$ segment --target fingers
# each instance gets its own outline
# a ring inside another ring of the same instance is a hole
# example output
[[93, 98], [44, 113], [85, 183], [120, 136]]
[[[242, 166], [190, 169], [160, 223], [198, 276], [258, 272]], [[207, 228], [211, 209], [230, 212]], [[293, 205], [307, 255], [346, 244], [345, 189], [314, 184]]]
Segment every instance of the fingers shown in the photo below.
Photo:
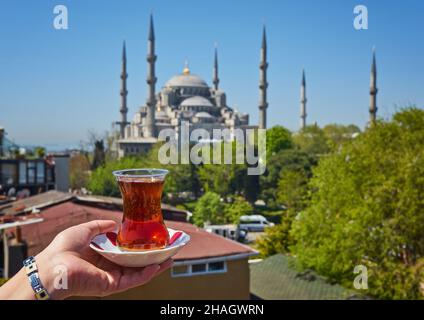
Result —
[[94, 220], [89, 222], [81, 224], [77, 227], [85, 228], [89, 230], [89, 238], [91, 238], [99, 234], [114, 230], [116, 226], [116, 222], [112, 220]]
[[156, 274], [160, 270], [160, 266], [156, 264], [145, 267], [141, 270], [138, 268], [122, 268], [122, 274], [117, 291], [122, 291], [142, 285], [150, 281]]
[[156, 275], [158, 275], [169, 269], [173, 266], [174, 263], [172, 259], [171, 258], [167, 260], [161, 264], [160, 263], [160, 268], [157, 272]]
[[117, 290], [118, 291], [122, 291], [142, 285], [148, 282], [158, 275], [169, 269], [173, 264], [173, 259], [169, 259], [159, 265], [156, 264], [145, 267], [143, 269], [137, 268], [122, 268], [122, 273]]

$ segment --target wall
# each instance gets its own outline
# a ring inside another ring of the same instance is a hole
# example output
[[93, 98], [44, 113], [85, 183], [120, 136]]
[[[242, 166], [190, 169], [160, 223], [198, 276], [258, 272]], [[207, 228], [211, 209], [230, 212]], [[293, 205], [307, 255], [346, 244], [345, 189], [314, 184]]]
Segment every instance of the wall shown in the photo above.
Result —
[[112, 295], [103, 299], [165, 300], [192, 300], [196, 299], [201, 300], [235, 299], [236, 300], [249, 299], [249, 268], [247, 259], [233, 260], [227, 262], [227, 272], [219, 274], [209, 274], [186, 277], [180, 277], [172, 278], [170, 271], [165, 272], [146, 285], [132, 289], [122, 293]]
[[56, 156], [55, 154], [54, 158], [55, 164], [55, 185], [56, 183], [55, 189], [59, 191], [65, 192], [69, 192], [69, 156], [66, 155], [62, 156]]

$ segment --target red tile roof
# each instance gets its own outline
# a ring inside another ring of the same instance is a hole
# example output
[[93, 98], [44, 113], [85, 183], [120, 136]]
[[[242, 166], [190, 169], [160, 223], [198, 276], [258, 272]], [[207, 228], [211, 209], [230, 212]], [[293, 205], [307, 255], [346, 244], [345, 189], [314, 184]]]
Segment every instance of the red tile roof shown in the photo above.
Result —
[[[21, 226], [22, 234], [22, 239], [26, 240], [28, 244], [28, 255], [35, 255], [47, 246], [59, 232], [71, 226], [92, 220], [99, 219], [111, 219], [120, 222], [122, 215], [121, 210], [112, 210], [79, 203], [75, 201], [70, 200], [65, 202], [59, 203], [43, 209], [39, 215], [44, 218], [43, 222], [31, 225]], [[215, 234], [212, 234], [187, 222], [165, 221], [166, 225], [171, 228], [181, 230], [185, 232], [191, 236], [191, 240], [174, 258], [176, 261], [197, 259], [201, 259], [241, 254], [253, 254], [256, 252], [249, 247]]]
[[[71, 193], [67, 193], [54, 190], [50, 190], [33, 196], [15, 201], [0, 204], [0, 224], [2, 217], [6, 216], [9, 220], [11, 216], [27, 214], [35, 209], [42, 209], [63, 202], [71, 200], [75, 202], [89, 204], [102, 208], [122, 210], [122, 198], [109, 197], [93, 195], [76, 195]], [[182, 221], [186, 221], [187, 215], [187, 211], [176, 208], [167, 204], [161, 203], [161, 207], [165, 218], [172, 220]]]
[[212, 233], [210, 233], [190, 223], [173, 221], [165, 221], [167, 226], [173, 229], [181, 230], [190, 235], [191, 241], [175, 256], [175, 260], [182, 260], [201, 259], [239, 254], [253, 254], [256, 252], [249, 247], [237, 242]]

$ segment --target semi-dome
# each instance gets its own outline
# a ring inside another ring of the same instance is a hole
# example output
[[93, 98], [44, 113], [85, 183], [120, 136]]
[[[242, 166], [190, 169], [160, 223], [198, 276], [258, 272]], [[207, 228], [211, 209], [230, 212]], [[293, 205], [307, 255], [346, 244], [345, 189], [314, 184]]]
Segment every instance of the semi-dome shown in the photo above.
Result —
[[200, 118], [212, 118], [212, 117], [209, 113], [205, 112], [199, 112], [195, 114], [195, 117]]
[[203, 97], [199, 96], [194, 96], [189, 98], [188, 98], [183, 101], [182, 100], [181, 106], [186, 107], [214, 107], [214, 105], [207, 99]]

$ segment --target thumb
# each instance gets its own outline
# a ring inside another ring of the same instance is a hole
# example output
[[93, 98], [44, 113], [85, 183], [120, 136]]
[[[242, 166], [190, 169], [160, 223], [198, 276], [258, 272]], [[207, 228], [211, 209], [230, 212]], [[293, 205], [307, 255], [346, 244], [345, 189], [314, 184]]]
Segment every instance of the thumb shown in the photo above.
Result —
[[79, 225], [79, 227], [84, 228], [89, 230], [89, 234], [90, 238], [91, 238], [99, 234], [108, 232], [109, 231], [113, 231], [116, 227], [116, 222], [112, 220], [95, 220], [85, 223]]

